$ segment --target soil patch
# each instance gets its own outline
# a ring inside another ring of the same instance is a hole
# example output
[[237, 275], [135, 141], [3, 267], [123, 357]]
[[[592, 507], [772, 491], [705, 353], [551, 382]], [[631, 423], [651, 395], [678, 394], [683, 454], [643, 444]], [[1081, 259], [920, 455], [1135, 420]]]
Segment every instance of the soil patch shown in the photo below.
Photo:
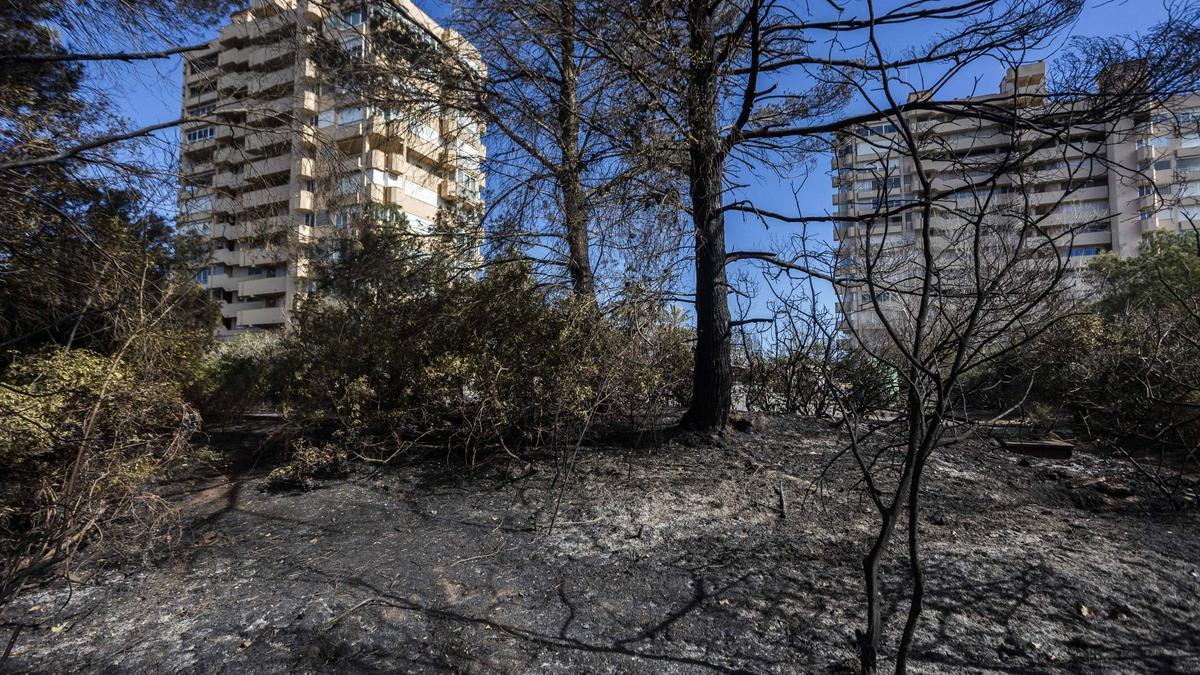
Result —
[[[749, 433], [731, 432], [717, 446], [692, 439], [651, 448], [601, 447], [581, 449], [570, 475], [555, 471], [568, 457], [464, 472], [436, 459], [329, 481], [311, 492], [274, 494], [258, 490], [267, 467], [244, 461], [220, 477], [193, 477], [165, 490], [182, 511], [183, 549], [158, 562], [97, 570], [81, 583], [57, 583], [27, 594], [4, 612], [5, 622], [26, 624], [6, 668], [31, 672], [408, 672], [537, 673], [845, 672], [857, 665], [851, 638], [863, 607], [859, 560], [872, 533], [872, 506], [860, 495], [852, 466], [839, 463], [815, 491], [811, 487], [840, 442], [824, 421], [787, 417], [755, 420]], [[1030, 459], [979, 442], [941, 450], [928, 472], [926, 535], [930, 590], [913, 663], [918, 672], [1200, 672], [1200, 513], [1172, 512], [1138, 495], [1148, 493], [1120, 461], [1078, 451], [1068, 460]], [[904, 598], [893, 595], [887, 634], [896, 639], [903, 621]], [[898, 551], [887, 575], [890, 590], [899, 586], [905, 573]], [[235, 434], [214, 444], [246, 443]]]

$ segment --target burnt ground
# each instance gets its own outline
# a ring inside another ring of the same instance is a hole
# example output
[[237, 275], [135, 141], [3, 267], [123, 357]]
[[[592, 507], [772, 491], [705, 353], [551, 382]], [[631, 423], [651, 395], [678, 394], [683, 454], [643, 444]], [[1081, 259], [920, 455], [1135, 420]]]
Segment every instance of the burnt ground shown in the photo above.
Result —
[[[730, 436], [724, 447], [670, 444], [648, 449], [585, 448], [570, 479], [556, 483], [553, 462], [494, 464], [465, 475], [451, 463], [429, 460], [324, 482], [312, 492], [275, 494], [260, 491], [265, 468], [234, 465], [222, 475], [170, 484], [164, 490], [180, 508], [182, 544], [156, 562], [107, 567], [34, 590], [5, 610], [5, 621], [38, 624], [21, 632], [5, 669], [36, 672], [479, 672], [526, 673], [843, 672], [856, 665], [851, 637], [863, 607], [859, 561], [872, 531], [870, 506], [859, 497], [849, 465], [840, 465], [818, 492], [807, 490], [837, 442], [825, 422], [779, 417]], [[1128, 489], [1137, 485], [1128, 465], [1078, 451], [1071, 460], [1024, 459], [981, 442], [946, 450], [934, 460], [928, 482], [926, 535], [930, 592], [914, 655], [917, 672], [1200, 672], [1200, 512], [1172, 512]], [[891, 592], [888, 634], [894, 640], [903, 620], [904, 599]], [[887, 589], [896, 590], [906, 572], [896, 545]], [[240, 437], [228, 433], [212, 437], [217, 448]], [[560, 505], [555, 529], [547, 531], [557, 501]], [[780, 514], [779, 486], [785, 495], [786, 518]]]

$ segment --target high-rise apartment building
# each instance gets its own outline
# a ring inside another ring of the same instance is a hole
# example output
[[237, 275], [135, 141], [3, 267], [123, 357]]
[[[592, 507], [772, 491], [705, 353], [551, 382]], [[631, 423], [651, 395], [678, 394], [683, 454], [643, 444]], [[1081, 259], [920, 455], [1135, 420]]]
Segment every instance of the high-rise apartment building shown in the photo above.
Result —
[[[992, 166], [1003, 166], [1023, 151], [1004, 115], [952, 115], [944, 111], [912, 111], [904, 117], [922, 137], [923, 166], [938, 198], [929, 222], [932, 247], [961, 247], [963, 230], [982, 222], [988, 208], [999, 219], [1007, 213], [1052, 242], [1066, 263], [1069, 286], [1086, 290], [1075, 273], [1101, 252], [1113, 251], [1122, 258], [1137, 255], [1141, 239], [1150, 232], [1190, 230], [1200, 217], [1200, 94], [1170, 102], [1170, 106], [1101, 126], [1074, 126], [1046, 147], [1023, 157], [998, 176], [989, 174]], [[833, 164], [834, 214], [852, 219], [834, 224], [834, 238], [848, 278], [863, 278], [848, 273], [873, 253], [886, 269], [879, 279], [917, 279], [923, 219], [918, 209], [903, 209], [914, 201], [916, 166], [910, 152], [899, 151], [894, 121], [881, 120], [837, 139]], [[883, 330], [875, 306], [885, 313], [900, 300], [884, 290], [872, 293], [863, 285], [840, 288], [838, 309], [841, 332], [863, 338]], [[965, 99], [997, 106], [1040, 106], [1046, 89], [1044, 63], [1032, 63], [1008, 71], [997, 94]]]
[[451, 114], [436, 105], [438, 92], [428, 89], [434, 105], [394, 111], [367, 103], [363, 94], [329, 79], [315, 57], [316, 44], [340, 46], [346, 71], [353, 72], [359, 63], [385, 73], [372, 40], [375, 30], [393, 41], [402, 36], [419, 49], [455, 49], [466, 59], [475, 58], [459, 35], [441, 27], [408, 0], [380, 2], [341, 0], [255, 0], [250, 8], [236, 13], [206, 50], [187, 54], [182, 113], [190, 120], [181, 130], [179, 219], [184, 226], [207, 234], [213, 243], [212, 264], [198, 279], [221, 302], [222, 322], [217, 335], [227, 338], [246, 330], [285, 327], [297, 299], [309, 290], [313, 258], [323, 255], [320, 241], [369, 208], [396, 219], [398, 213], [417, 234], [463, 227], [475, 235], [482, 180], [480, 166], [484, 153], [479, 125], [462, 115]]

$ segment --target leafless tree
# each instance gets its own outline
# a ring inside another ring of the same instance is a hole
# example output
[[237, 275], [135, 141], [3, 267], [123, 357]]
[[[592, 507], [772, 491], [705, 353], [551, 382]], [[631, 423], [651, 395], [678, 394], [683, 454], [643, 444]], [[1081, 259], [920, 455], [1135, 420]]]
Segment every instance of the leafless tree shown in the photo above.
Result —
[[[931, 453], [965, 434], [950, 419], [953, 391], [962, 377], [1042, 332], [1069, 308], [1075, 271], [1070, 254], [1075, 237], [1114, 215], [1066, 212], [1065, 197], [1096, 185], [1103, 171], [1128, 177], [1140, 171], [1104, 154], [1104, 133], [1197, 86], [1196, 10], [1178, 3], [1165, 23], [1138, 39], [1076, 40], [1058, 58], [1043, 89], [1015, 85], [995, 96], [963, 96], [961, 86], [975, 64], [1022, 65], [1038, 50], [1051, 47], [1075, 21], [1084, 4], [1068, 0], [924, 0], [885, 8], [869, 0], [849, 5], [747, 1], [743, 2], [670, 2], [614, 8], [623, 29], [587, 37], [655, 102], [645, 134], [676, 152], [686, 177], [694, 228], [695, 306], [698, 335], [692, 405], [683, 424], [699, 429], [720, 429], [728, 422], [732, 376], [729, 263], [750, 260], [835, 283], [844, 306], [865, 320], [844, 325], [846, 346], [867, 354], [895, 373], [901, 402], [886, 424], [850, 446], [880, 516], [879, 532], [864, 562], [868, 609], [859, 643], [864, 673], [878, 669], [882, 624], [879, 566], [901, 517], [906, 516], [913, 595], [895, 666], [905, 671], [925, 589], [918, 531], [921, 482]], [[845, 178], [870, 182], [868, 203], [830, 215], [813, 208], [779, 214], [736, 195], [738, 163], [780, 168], [825, 148], [837, 152], [858, 143], [878, 152], [874, 166], [847, 165]], [[787, 251], [726, 251], [725, 219], [731, 213], [792, 225], [834, 220], [846, 245], [819, 256], [805, 241]], [[986, 126], [1005, 139], [1004, 150], [943, 142], [951, 126]], [[826, 379], [853, 431], [870, 421], [852, 409], [832, 372]], [[846, 116], [841, 106], [849, 100], [865, 101], [865, 113]], [[1049, 200], [1036, 196], [1035, 187], [1054, 182], [1058, 191]], [[915, 32], [932, 36], [928, 42], [912, 45]], [[912, 165], [902, 174], [893, 158]]]
[[[878, 531], [863, 562], [867, 600], [866, 627], [857, 634], [863, 672], [879, 669], [883, 619], [880, 565], [902, 520], [906, 523], [911, 592], [908, 613], [895, 657], [896, 672], [905, 672], [926, 593], [920, 534], [921, 485], [932, 454], [971, 435], [973, 427], [955, 414], [955, 390], [963, 377], [1035, 338], [1072, 309], [1077, 283], [1076, 237], [1108, 223], [1117, 213], [1077, 211], [1067, 206], [1070, 196], [1098, 185], [1101, 174], [1135, 175], [1140, 167], [1123, 165], [1104, 151], [1121, 124], [1196, 88], [1199, 69], [1194, 53], [1197, 19], [1194, 10], [1180, 12], [1139, 40], [1076, 41], [1054, 64], [1044, 85], [1021, 85], [1021, 63], [1072, 23], [1081, 6], [1074, 3], [1022, 2], [918, 3], [901, 11], [878, 13], [866, 1], [862, 20], [843, 20], [835, 41], [859, 55], [836, 64], [832, 70], [872, 108], [865, 116], [817, 126], [834, 133], [839, 181], [858, 181], [862, 198], [831, 216], [842, 242], [823, 258], [802, 242], [791, 255], [763, 254], [757, 260], [831, 279], [848, 320], [827, 334], [894, 372], [899, 402], [893, 410], [855, 410], [833, 372], [827, 382], [850, 432], [849, 458], [861, 469], [864, 486], [879, 515]], [[1012, 84], [997, 95], [951, 96], [951, 86], [971, 64], [992, 59], [1013, 67]], [[899, 57], [884, 48], [887, 33], [919, 25], [947, 37]], [[757, 214], [783, 222], [812, 222], [822, 216], [767, 214]], [[924, 80], [908, 81], [905, 68], [919, 63], [926, 71]]]

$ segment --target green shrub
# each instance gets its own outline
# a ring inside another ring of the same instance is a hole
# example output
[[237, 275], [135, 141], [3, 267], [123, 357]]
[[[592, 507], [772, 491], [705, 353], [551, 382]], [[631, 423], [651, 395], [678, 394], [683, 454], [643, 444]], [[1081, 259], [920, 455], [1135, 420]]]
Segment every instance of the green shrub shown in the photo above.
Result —
[[255, 332], [240, 336], [232, 341], [219, 343], [200, 360], [187, 391], [188, 397], [204, 415], [205, 419], [215, 419], [247, 411], [265, 405], [277, 396], [276, 389], [280, 374], [277, 370], [280, 360], [281, 339], [278, 334], [269, 332]]
[[690, 333], [648, 294], [631, 291], [605, 309], [538, 284], [526, 263], [497, 260], [480, 279], [464, 273], [460, 260], [394, 226], [364, 226], [353, 241], [339, 242], [318, 275], [321, 291], [300, 301], [292, 330], [276, 341], [255, 337], [221, 347], [204, 362], [203, 376], [192, 393], [205, 409], [244, 407], [266, 402], [284, 411], [289, 419], [308, 429], [319, 427], [351, 444], [367, 439], [419, 435], [440, 439], [472, 461], [481, 449], [501, 448], [511, 451], [559, 438], [566, 429], [583, 430], [601, 418], [645, 421], [654, 412], [685, 403], [691, 372]]
[[290, 457], [287, 462], [273, 469], [264, 480], [263, 488], [269, 491], [296, 490], [304, 490], [311, 489], [317, 480], [344, 476], [347, 472], [348, 454], [344, 444], [336, 441], [327, 441], [319, 445], [302, 438], [294, 442], [290, 450]]
[[[4, 567], [0, 576], [0, 605], [18, 591], [27, 578], [53, 566], [105, 532], [114, 523], [139, 511], [140, 534], [151, 534], [163, 512], [151, 485], [178, 456], [189, 451], [188, 438], [199, 426], [199, 416], [183, 399], [178, 384], [155, 371], [144, 370], [127, 361], [81, 349], [71, 350], [55, 347], [15, 358], [0, 382], [0, 532], [0, 550]], [[109, 542], [114, 545], [131, 545], [140, 539], [131, 531]]]

